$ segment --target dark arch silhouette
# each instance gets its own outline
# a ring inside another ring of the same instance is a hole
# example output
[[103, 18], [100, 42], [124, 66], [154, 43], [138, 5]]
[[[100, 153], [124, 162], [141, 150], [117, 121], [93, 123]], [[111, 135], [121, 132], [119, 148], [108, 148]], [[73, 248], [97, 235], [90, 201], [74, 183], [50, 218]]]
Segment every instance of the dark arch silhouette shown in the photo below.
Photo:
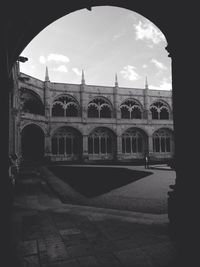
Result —
[[23, 128], [21, 135], [21, 144], [22, 156], [24, 160], [32, 160], [37, 161], [42, 159], [44, 155], [44, 134], [41, 128], [38, 126], [34, 124], [29, 124]]
[[[176, 185], [170, 195], [172, 196], [169, 205], [169, 217], [172, 226], [176, 228], [175, 236], [179, 239], [182, 249], [180, 254], [184, 257], [181, 263], [191, 265], [196, 262], [198, 252], [193, 248], [197, 240], [195, 219], [197, 214], [196, 209], [190, 209], [197, 203], [196, 199], [198, 187], [199, 179], [198, 175], [191, 175], [191, 169], [193, 173], [199, 173], [199, 157], [194, 157], [189, 161], [189, 155], [193, 155], [194, 148], [198, 147], [199, 141], [199, 125], [195, 123], [190, 127], [186, 127], [184, 118], [192, 117], [194, 121], [199, 121], [199, 115], [196, 109], [199, 103], [198, 91], [196, 87], [199, 83], [199, 69], [194, 67], [194, 61], [198, 62], [197, 57], [198, 45], [199, 37], [197, 33], [199, 27], [195, 20], [198, 16], [198, 2], [186, 2], [179, 4], [160, 1], [126, 1], [106, 0], [86, 0], [84, 1], [62, 1], [58, 4], [53, 1], [44, 2], [38, 1], [30, 1], [27, 6], [24, 1], [3, 1], [0, 8], [2, 36], [4, 41], [0, 43], [1, 52], [0, 69], [2, 82], [1, 101], [1, 119], [5, 122], [1, 130], [2, 140], [1, 150], [3, 157], [3, 162], [7, 163], [2, 165], [2, 181], [7, 189], [7, 176], [8, 131], [9, 127], [8, 120], [8, 100], [10, 84], [12, 82], [12, 78], [10, 74], [13, 64], [17, 61], [20, 54], [26, 46], [38, 33], [55, 20], [71, 12], [84, 8], [91, 10], [91, 6], [100, 5], [110, 5], [127, 8], [144, 16], [150, 20], [159, 27], [166, 36], [169, 44], [168, 48], [173, 60], [173, 97], [175, 133], [176, 151]], [[193, 88], [193, 103], [189, 109], [184, 108], [188, 105], [188, 87]], [[190, 30], [190, 34], [193, 38], [186, 38], [186, 28]], [[10, 260], [5, 253], [6, 261]], [[190, 19], [185, 20], [189, 13]], [[193, 66], [189, 69], [184, 66]], [[8, 200], [7, 194], [4, 201]], [[190, 140], [190, 142], [185, 142], [185, 140]], [[37, 21], [35, 18], [37, 13]]]

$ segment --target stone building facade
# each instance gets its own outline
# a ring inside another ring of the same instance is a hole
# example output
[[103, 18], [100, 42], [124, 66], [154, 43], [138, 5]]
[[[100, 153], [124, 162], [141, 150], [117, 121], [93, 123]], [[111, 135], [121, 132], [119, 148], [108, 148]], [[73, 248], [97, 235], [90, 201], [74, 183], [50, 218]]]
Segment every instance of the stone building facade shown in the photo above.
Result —
[[161, 160], [172, 158], [174, 153], [173, 126], [172, 99], [172, 91], [156, 90], [149, 90], [147, 80], [144, 88], [123, 88], [118, 85], [117, 76], [115, 76], [115, 82], [113, 87], [108, 86], [86, 85], [83, 71], [80, 84], [58, 83], [50, 82], [48, 74], [48, 70], [46, 68], [45, 82], [25, 74], [19, 72], [19, 66], [16, 64], [14, 72], [15, 77], [14, 81], [13, 90], [10, 95], [10, 153], [16, 153], [20, 158], [27, 159], [39, 159], [47, 156], [51, 161], [90, 161], [103, 160], [132, 161], [144, 158], [147, 153], [151, 159]]

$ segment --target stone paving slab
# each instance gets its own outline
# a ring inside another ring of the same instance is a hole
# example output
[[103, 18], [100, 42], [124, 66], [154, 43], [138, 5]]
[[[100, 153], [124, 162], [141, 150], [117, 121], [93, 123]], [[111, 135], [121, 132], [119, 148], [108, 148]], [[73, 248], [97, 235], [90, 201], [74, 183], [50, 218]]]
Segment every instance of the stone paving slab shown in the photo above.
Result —
[[[35, 197], [26, 194], [16, 197], [12, 216], [13, 232], [13, 243], [16, 248], [20, 266], [57, 267], [79, 267], [84, 266], [117, 267], [121, 266], [170, 267], [176, 256], [176, 252], [173, 242], [168, 238], [166, 219], [156, 217], [149, 215], [112, 210], [62, 204], [61, 202], [57, 201], [55, 195], [49, 194], [41, 186], [41, 191], [30, 191]], [[31, 199], [31, 201], [26, 201], [26, 198]]]

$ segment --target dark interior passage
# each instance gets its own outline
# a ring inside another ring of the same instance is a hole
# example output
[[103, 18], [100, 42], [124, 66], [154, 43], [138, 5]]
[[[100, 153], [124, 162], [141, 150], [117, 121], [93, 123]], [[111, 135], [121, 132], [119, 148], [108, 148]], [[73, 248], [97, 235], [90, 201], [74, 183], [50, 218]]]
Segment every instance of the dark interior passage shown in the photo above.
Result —
[[44, 154], [44, 135], [43, 131], [37, 126], [32, 124], [25, 127], [22, 132], [21, 144], [22, 150], [22, 155], [23, 159], [30, 160], [36, 160], [34, 161], [40, 160], [43, 158]]

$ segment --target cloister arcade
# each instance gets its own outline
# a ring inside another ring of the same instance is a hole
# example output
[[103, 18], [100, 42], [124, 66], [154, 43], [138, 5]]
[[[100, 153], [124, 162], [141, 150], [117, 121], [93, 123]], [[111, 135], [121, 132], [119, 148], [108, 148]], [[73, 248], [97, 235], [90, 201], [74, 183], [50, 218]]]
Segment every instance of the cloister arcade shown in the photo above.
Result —
[[[151, 157], [164, 158], [168, 158], [172, 157], [174, 151], [173, 142], [173, 130], [166, 128], [160, 128], [149, 135], [142, 129], [137, 127], [131, 127], [119, 134], [118, 134], [107, 126], [100, 127], [96, 127], [83, 135], [79, 130], [74, 127], [68, 126], [64, 126], [58, 127], [48, 136], [41, 127], [33, 123], [24, 126], [21, 132], [21, 149], [22, 157], [26, 159], [33, 159], [42, 158], [45, 154], [45, 148], [48, 152], [48, 156], [54, 161], [74, 161], [83, 159], [83, 154], [90, 160], [107, 160], [118, 160], [143, 159], [146, 154], [150, 152]], [[153, 143], [153, 147], [151, 147], [151, 143]], [[85, 137], [86, 142], [83, 141]]]
[[[168, 159], [173, 157], [174, 150], [173, 143], [173, 127], [171, 101], [171, 93], [156, 90], [127, 88], [128, 93], [125, 88], [121, 91], [120, 87], [105, 87], [101, 88], [102, 92], [96, 91], [96, 87], [88, 86], [86, 84], [72, 85], [64, 84], [57, 89], [55, 82], [52, 88], [50, 80], [44, 82], [31, 78], [32, 83], [26, 84], [26, 79], [18, 84], [20, 93], [19, 100], [21, 112], [20, 114], [19, 125], [27, 125], [38, 122], [43, 129], [44, 134], [41, 138], [40, 145], [42, 144], [43, 156], [47, 156], [53, 161], [100, 160], [125, 160], [142, 159], [147, 152], [153, 159]], [[22, 158], [26, 158], [27, 154], [23, 144], [28, 142], [25, 134], [29, 126], [25, 126], [21, 132], [21, 148], [17, 148], [21, 153]], [[131, 89], [133, 93], [132, 97], [129, 93]], [[37, 88], [40, 82], [42, 88]], [[38, 151], [39, 158], [42, 151]], [[28, 144], [27, 149], [32, 149]], [[66, 93], [66, 86], [68, 89]]]
[[25, 88], [23, 88], [20, 92], [20, 101], [21, 109], [23, 112], [35, 114], [42, 115], [44, 115], [44, 105], [40, 97], [32, 90]]
[[121, 114], [121, 118], [124, 119], [141, 119], [142, 117], [142, 106], [139, 102], [134, 99], [127, 99], [129, 100], [125, 100], [120, 106]]
[[53, 102], [52, 107], [52, 116], [56, 116], [57, 117], [61, 116], [68, 117], [76, 117], [80, 115], [80, 109], [78, 101], [76, 99], [69, 95], [58, 96]]
[[90, 101], [88, 105], [87, 110], [88, 117], [93, 118], [111, 118], [112, 116], [112, 106], [108, 99], [101, 97], [97, 97]]
[[[74, 97], [69, 94], [56, 97], [52, 103], [51, 108], [51, 117], [81, 117], [81, 106], [78, 100]], [[87, 118], [110, 118], [114, 117], [113, 106], [111, 102], [105, 97], [96, 97], [87, 104]], [[44, 115], [44, 105], [41, 100], [39, 96], [32, 91], [24, 88], [23, 94], [22, 92], [20, 98], [21, 106], [21, 110], [26, 113]], [[137, 100], [133, 98], [130, 98], [123, 101], [119, 106], [121, 119], [144, 119], [145, 110], [142, 104]], [[150, 104], [149, 108], [151, 119], [156, 120], [168, 120], [172, 117], [172, 113], [171, 109], [168, 104], [162, 100], [158, 100]]]

